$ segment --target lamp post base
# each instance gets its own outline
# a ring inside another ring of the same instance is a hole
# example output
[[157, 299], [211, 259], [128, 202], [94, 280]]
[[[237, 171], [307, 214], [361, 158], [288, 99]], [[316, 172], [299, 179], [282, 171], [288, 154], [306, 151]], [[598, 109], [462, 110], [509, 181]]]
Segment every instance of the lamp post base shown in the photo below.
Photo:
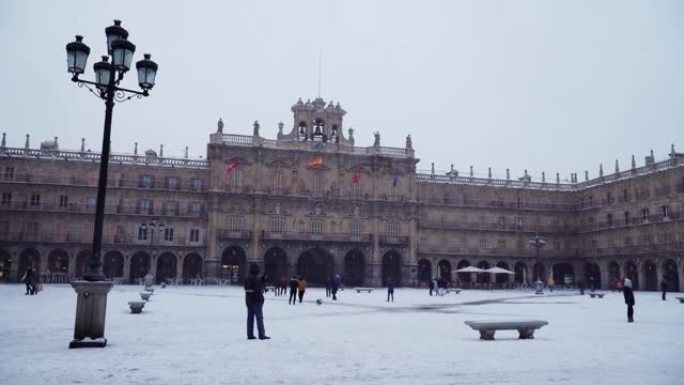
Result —
[[113, 286], [113, 282], [103, 281], [75, 281], [71, 283], [77, 294], [77, 304], [74, 334], [74, 339], [69, 343], [69, 348], [94, 347], [105, 347], [107, 343], [104, 333], [106, 314], [107, 295]]

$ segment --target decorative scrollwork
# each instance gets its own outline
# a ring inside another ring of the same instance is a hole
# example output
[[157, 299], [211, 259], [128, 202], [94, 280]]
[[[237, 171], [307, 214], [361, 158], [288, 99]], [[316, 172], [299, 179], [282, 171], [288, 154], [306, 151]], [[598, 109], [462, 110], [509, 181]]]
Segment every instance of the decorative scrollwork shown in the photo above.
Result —
[[116, 90], [114, 97], [115, 100], [120, 103], [123, 102], [127, 101], [135, 97], [136, 97], [141, 100], [142, 96], [143, 95], [136, 93], [131, 93], [129, 96], [126, 92], [126, 91], [122, 90], [118, 89], [120, 90]]
[[88, 90], [99, 98], [105, 99], [102, 93], [101, 92], [97, 92], [91, 88], [88, 84], [81, 81], [78, 81], [77, 83], [78, 87], [82, 88], [83, 87], [87, 88]]

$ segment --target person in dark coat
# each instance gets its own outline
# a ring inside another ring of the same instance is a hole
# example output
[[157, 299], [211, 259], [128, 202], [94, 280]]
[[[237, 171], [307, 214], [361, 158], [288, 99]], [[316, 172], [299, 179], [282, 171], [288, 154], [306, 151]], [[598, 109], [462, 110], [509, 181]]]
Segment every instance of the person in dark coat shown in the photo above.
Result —
[[623, 293], [626, 305], [627, 305], [627, 314], [628, 322], [634, 322], [634, 317], [633, 319], [634, 312], [633, 308], [635, 304], [635, 299], [632, 287], [632, 282], [629, 278], [625, 277], [623, 287]]
[[332, 285], [331, 290], [332, 298], [335, 302], [337, 299], [336, 295], [339, 289], [340, 285], [340, 281], [339, 276], [336, 276], [336, 278], [332, 280]]
[[271, 339], [267, 335], [266, 337], [263, 319], [264, 289], [265, 274], [260, 277], [258, 276], [260, 269], [257, 264], [252, 264], [250, 267], [249, 274], [245, 281], [244, 285], [246, 306], [247, 306], [247, 338], [251, 340], [255, 339], [254, 332], [254, 321], [256, 317], [258, 333], [258, 337], [260, 340]]
[[332, 278], [330, 277], [329, 276], [326, 280], [326, 297], [330, 297], [331, 296], [332, 286]]
[[430, 279], [429, 284], [429, 295], [432, 296], [435, 289], [435, 281], [434, 279]]
[[388, 293], [387, 298], [387, 302], [390, 302], [390, 296], [393, 303], [394, 299], [394, 294], [393, 296], [394, 290], [394, 283], [392, 279], [393, 278], [388, 278], [387, 281], [387, 289]]
[[30, 265], [26, 271], [23, 277], [22, 278], [22, 282], [24, 282], [26, 286], [26, 290], [25, 295], [33, 295], [35, 292], [33, 285], [34, 278], [33, 277], [34, 271], [33, 273], [33, 269]]
[[289, 282], [290, 294], [288, 303], [294, 305], [295, 305], [297, 297], [297, 292], [299, 284], [298, 280], [294, 275], [290, 280]]

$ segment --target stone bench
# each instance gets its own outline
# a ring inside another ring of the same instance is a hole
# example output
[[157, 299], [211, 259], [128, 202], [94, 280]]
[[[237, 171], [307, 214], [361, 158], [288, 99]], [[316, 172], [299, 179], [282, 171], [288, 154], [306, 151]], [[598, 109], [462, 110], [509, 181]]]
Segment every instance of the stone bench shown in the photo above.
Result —
[[589, 295], [591, 298], [597, 298], [595, 297], [602, 298], [605, 294], [606, 293], [602, 293], [590, 292]]
[[480, 332], [480, 339], [487, 340], [494, 340], [494, 335], [496, 330], [518, 330], [519, 334], [519, 339], [534, 339], [534, 331], [548, 324], [548, 321], [538, 320], [519, 320], [517, 321], [465, 321], [465, 324]]
[[144, 301], [129, 301], [128, 304], [132, 313], [141, 313], [145, 303]]
[[370, 293], [375, 289], [371, 288], [366, 288], [358, 287], [360, 288], [355, 288], [356, 292], [359, 293], [362, 291], [364, 291], [368, 293]]
[[681, 302], [679, 303], [684, 303], [684, 297], [675, 297]]
[[275, 293], [276, 289], [276, 287], [274, 286], [265, 286], [264, 289], [265, 292], [269, 292], [270, 291]]
[[139, 292], [141, 299], [146, 300], [144, 301], [149, 301], [150, 297], [153, 294], [149, 292]]
[[462, 289], [452, 288], [448, 288], [450, 289], [446, 289], [447, 294], [448, 293], [453, 293], [451, 292], [458, 294], [462, 291]]

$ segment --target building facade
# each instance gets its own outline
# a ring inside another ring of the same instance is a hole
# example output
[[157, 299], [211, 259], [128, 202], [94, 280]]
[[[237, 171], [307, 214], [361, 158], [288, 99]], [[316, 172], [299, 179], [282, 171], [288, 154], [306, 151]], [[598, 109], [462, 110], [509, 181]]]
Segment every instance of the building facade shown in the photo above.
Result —
[[[343, 132], [344, 109], [318, 98], [312, 102], [299, 100], [292, 108], [293, 122], [287, 133], [280, 122], [276, 140], [262, 138], [259, 123], [255, 121], [252, 136], [225, 133], [222, 120], [210, 138], [205, 159], [175, 158], [151, 151], [111, 155], [103, 245], [103, 268], [106, 276], [132, 282], [150, 272], [159, 282], [169, 279], [189, 281], [198, 277], [240, 283], [250, 263], [260, 263], [271, 279], [301, 273], [313, 284], [322, 284], [327, 277], [340, 274], [348, 285], [383, 285], [389, 277], [401, 285], [416, 285], [436, 275], [463, 285], [493, 286], [552, 279], [558, 284], [608, 287], [620, 277], [629, 275], [640, 290], [656, 290], [664, 278], [674, 290], [684, 290], [684, 155], [672, 151], [667, 159], [656, 162], [652, 153], [641, 167], [633, 160], [630, 168], [621, 172], [616, 162], [615, 172], [579, 182], [576, 174], [568, 184], [557, 177], [534, 182], [526, 173], [522, 178], [481, 178], [452, 171], [445, 174], [419, 173], [410, 135], [404, 148], [381, 147], [378, 132], [371, 147], [356, 147], [352, 128]], [[7, 148], [4, 133], [0, 153], [0, 253], [3, 280], [16, 281], [31, 263], [42, 272], [72, 278], [83, 274], [91, 248], [100, 155], [86, 151], [61, 151], [56, 140], [42, 143], [39, 149], [31, 149], [28, 134], [24, 148]], [[515, 275], [466, 274], [454, 272], [465, 266], [500, 267], [513, 271]], [[529, 240], [536, 234], [546, 240], [545, 247], [532, 247]]]

